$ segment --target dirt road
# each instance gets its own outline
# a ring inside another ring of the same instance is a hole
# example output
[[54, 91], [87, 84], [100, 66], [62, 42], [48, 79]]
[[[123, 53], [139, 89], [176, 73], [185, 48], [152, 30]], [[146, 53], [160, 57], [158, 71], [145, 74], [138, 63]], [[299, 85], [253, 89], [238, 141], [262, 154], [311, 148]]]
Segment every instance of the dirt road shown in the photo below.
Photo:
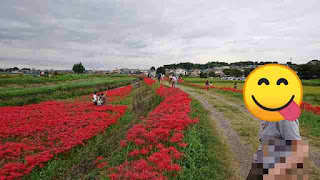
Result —
[[[201, 102], [205, 108], [205, 109], [209, 111], [211, 116], [210, 118], [216, 123], [226, 144], [229, 146], [232, 151], [232, 155], [235, 160], [233, 170], [236, 177], [240, 179], [245, 179], [249, 171], [251, 164], [253, 152], [255, 151], [251, 145], [247, 143], [243, 143], [242, 137], [232, 126], [232, 120], [216, 109], [210, 102], [210, 98], [220, 101], [231, 107], [235, 108], [248, 117], [248, 118], [256, 120], [258, 122], [259, 120], [251, 115], [242, 104], [232, 102], [224, 98], [222, 95], [213, 93], [212, 91], [199, 90], [185, 86], [177, 85], [178, 88], [180, 88]], [[320, 152], [318, 148], [311, 146], [310, 149], [310, 160], [312, 161], [311, 165], [312, 169], [309, 171], [312, 175], [312, 179], [318, 179], [320, 163]]]

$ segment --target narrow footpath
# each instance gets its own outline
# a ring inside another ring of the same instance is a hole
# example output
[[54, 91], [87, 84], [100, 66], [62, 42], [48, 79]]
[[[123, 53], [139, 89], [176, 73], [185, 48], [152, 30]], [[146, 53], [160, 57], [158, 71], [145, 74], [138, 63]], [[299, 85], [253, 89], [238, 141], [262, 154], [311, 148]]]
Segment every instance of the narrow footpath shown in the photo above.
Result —
[[[225, 142], [232, 152], [235, 161], [232, 168], [236, 177], [241, 179], [245, 179], [250, 169], [253, 155], [252, 152], [254, 151], [251, 145], [247, 143], [243, 143], [240, 136], [237, 131], [232, 128], [231, 122], [232, 122], [229, 118], [225, 117], [223, 113], [219, 112], [210, 102], [208, 98], [209, 97], [216, 99], [232, 107], [236, 108], [248, 117], [257, 121], [259, 120], [249, 113], [246, 108], [242, 105], [237, 103], [231, 102], [226, 99], [221, 95], [215, 94], [211, 91], [199, 90], [193, 88], [180, 85], [175, 86], [183, 90], [202, 103], [206, 110], [210, 112], [210, 117], [212, 121], [216, 124], [221, 134], [221, 136], [225, 141]], [[310, 172], [312, 177], [309, 179], [320, 179], [316, 177], [319, 175], [320, 159], [320, 152], [318, 148], [310, 146], [310, 157], [312, 170]], [[167, 82], [166, 85], [170, 85]]]

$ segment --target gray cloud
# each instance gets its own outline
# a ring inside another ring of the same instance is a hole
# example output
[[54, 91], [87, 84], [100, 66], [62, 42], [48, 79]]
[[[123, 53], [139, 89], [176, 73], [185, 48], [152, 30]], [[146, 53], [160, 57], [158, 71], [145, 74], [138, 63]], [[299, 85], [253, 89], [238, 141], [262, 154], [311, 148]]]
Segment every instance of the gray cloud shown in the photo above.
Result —
[[316, 0], [302, 1], [295, 0], [291, 1], [287, 0], [254, 1], [250, 0], [239, 1], [235, 0], [220, 1], [216, 0], [199, 0], [171, 1], [141, 0], [137, 1], [117, 0], [103, 1], [99, 0], [2, 0], [0, 8], [0, 67], [10, 67], [15, 66], [45, 68], [70, 69], [75, 62], [81, 61], [90, 69], [109, 69], [125, 67], [134, 68], [148, 68], [152, 66], [160, 66], [164, 64], [188, 61], [202, 63], [213, 60], [217, 60], [230, 62], [242, 60], [254, 60], [258, 61], [275, 60], [282, 62], [287, 62], [291, 56], [296, 63], [304, 63], [311, 59], [319, 58], [320, 42], [320, 22], [318, 22], [320, 2]]

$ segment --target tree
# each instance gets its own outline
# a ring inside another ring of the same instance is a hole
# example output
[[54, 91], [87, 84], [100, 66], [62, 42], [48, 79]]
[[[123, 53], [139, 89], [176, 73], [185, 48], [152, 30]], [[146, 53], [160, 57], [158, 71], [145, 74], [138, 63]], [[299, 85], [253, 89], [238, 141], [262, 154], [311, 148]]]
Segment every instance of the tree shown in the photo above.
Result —
[[156, 70], [154, 66], [153, 66], [149, 69], [153, 71]]
[[210, 71], [208, 75], [210, 77], [215, 77], [216, 75], [214, 71]]
[[165, 68], [164, 67], [160, 67], [158, 68], [157, 68], [156, 72], [157, 74], [162, 73], [160, 74], [165, 74]]
[[85, 69], [86, 68], [82, 65], [81, 61], [79, 64], [74, 64], [72, 70], [76, 73], [84, 73]]
[[244, 76], [246, 77], [255, 69], [245, 69], [244, 72]]
[[200, 78], [207, 78], [208, 76], [208, 74], [204, 72], [201, 72], [200, 74]]
[[224, 69], [223, 71], [225, 75], [233, 76], [238, 77], [242, 76], [242, 72], [240, 70], [236, 69]]

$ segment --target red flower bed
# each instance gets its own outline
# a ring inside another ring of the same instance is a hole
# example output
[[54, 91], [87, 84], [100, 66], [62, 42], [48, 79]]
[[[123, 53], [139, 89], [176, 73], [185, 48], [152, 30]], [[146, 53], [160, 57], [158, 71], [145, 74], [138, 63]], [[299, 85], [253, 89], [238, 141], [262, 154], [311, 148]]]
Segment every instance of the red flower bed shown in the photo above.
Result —
[[113, 172], [108, 176], [112, 179], [167, 179], [167, 175], [175, 176], [177, 172], [181, 170], [181, 167], [176, 162], [183, 157], [183, 153], [178, 151], [177, 147], [186, 147], [188, 144], [183, 141], [184, 136], [183, 131], [191, 124], [197, 123], [199, 119], [190, 119], [188, 115], [190, 111], [190, 104], [191, 100], [185, 92], [177, 88], [168, 88], [161, 86], [157, 91], [158, 94], [164, 98], [164, 99], [148, 116], [143, 122], [135, 125], [127, 131], [126, 139], [120, 142], [121, 147], [126, 148], [130, 143], [130, 146], [134, 145], [135, 148], [128, 154], [128, 161], [126, 161], [122, 164], [114, 168], [109, 169]]
[[129, 95], [130, 95], [130, 94], [132, 90], [132, 85], [127, 85], [129, 86], [126, 86], [110, 90], [107, 91], [107, 95], [108, 101], [112, 101], [111, 102], [117, 99], [123, 99]]
[[320, 106], [314, 106], [306, 102], [302, 102], [301, 107], [300, 105], [301, 109], [302, 109], [306, 111], [313, 112], [315, 114], [320, 115]]
[[178, 81], [178, 83], [181, 83], [186, 82], [181, 78], [179, 78]]
[[109, 126], [117, 121], [125, 112], [127, 106], [95, 106], [90, 102], [71, 102], [50, 101], [42, 103], [24, 106], [12, 107], [0, 107], [0, 179], [15, 179], [30, 173], [36, 166], [42, 167], [44, 163], [53, 158], [56, 154], [65, 152], [78, 145], [83, 145], [85, 141], [104, 131]]
[[144, 78], [145, 83], [150, 86], [156, 82], [157, 81], [150, 78]]
[[213, 86], [210, 88], [214, 88], [219, 89], [224, 91], [228, 91], [238, 93], [242, 93], [242, 90], [240, 90], [228, 87], [215, 87]]

